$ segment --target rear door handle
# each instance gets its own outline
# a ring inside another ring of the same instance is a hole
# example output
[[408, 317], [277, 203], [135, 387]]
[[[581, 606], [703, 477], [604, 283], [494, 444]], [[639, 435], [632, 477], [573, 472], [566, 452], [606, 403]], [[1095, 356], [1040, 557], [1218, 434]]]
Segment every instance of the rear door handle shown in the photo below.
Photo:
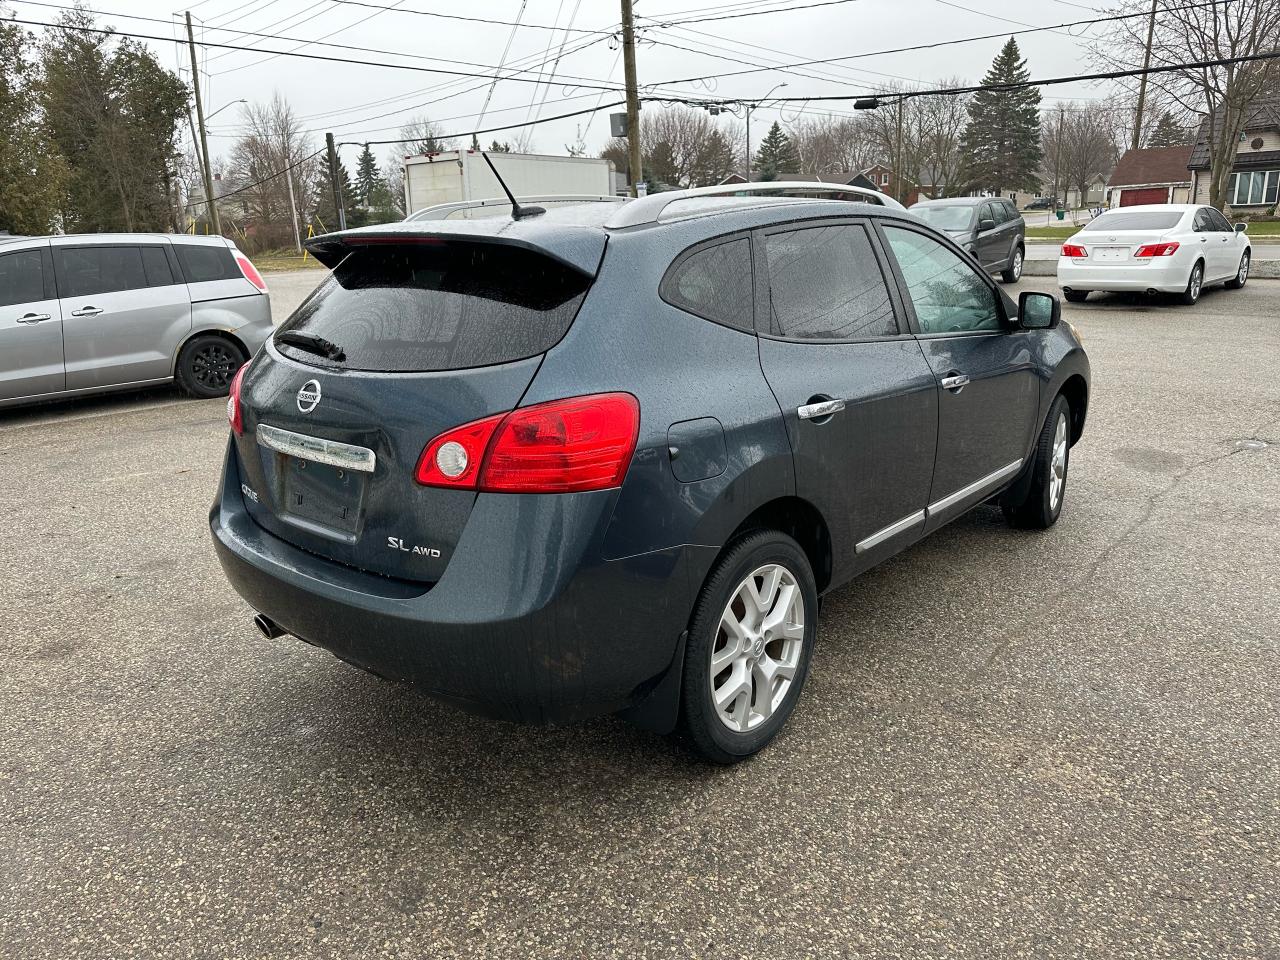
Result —
[[799, 407], [797, 411], [799, 418], [807, 420], [824, 418], [845, 409], [845, 401], [840, 398], [820, 402], [806, 404]]
[[50, 314], [41, 314], [29, 313], [17, 318], [16, 322], [22, 324], [34, 324], [52, 319]]
[[102, 308], [89, 305], [77, 310], [71, 312], [71, 316], [76, 317], [89, 317], [96, 316], [104, 312]]
[[969, 377], [964, 374], [953, 374], [941, 379], [940, 383], [943, 388], [958, 393], [963, 387], [969, 383]]

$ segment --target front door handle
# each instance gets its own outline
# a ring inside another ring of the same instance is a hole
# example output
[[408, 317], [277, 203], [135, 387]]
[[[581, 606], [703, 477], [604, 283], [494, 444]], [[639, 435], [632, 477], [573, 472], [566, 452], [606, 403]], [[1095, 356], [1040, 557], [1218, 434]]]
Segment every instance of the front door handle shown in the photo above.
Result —
[[78, 310], [72, 311], [70, 316], [77, 317], [89, 317], [96, 316], [104, 312], [102, 308], [98, 308], [92, 305], [88, 305]]
[[801, 405], [797, 411], [799, 418], [808, 420], [825, 418], [845, 409], [845, 402], [842, 398]]
[[969, 377], [964, 374], [953, 374], [941, 379], [940, 383], [943, 388], [954, 392], [959, 393], [962, 388], [969, 383]]
[[50, 314], [41, 314], [29, 313], [17, 318], [16, 322], [22, 324], [34, 324], [52, 319]]

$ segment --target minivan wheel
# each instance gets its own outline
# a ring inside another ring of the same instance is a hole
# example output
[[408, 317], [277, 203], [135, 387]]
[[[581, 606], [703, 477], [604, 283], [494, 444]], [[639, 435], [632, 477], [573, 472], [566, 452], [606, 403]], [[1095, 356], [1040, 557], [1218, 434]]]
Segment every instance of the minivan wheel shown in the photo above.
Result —
[[775, 737], [795, 707], [806, 678], [815, 637], [818, 601], [814, 577], [805, 553], [793, 539], [773, 529], [747, 534], [730, 547], [716, 564], [699, 594], [690, 624], [683, 674], [681, 727], [686, 740], [702, 756], [717, 763], [733, 763], [755, 754]]
[[1005, 518], [1015, 527], [1034, 529], [1046, 529], [1056, 523], [1061, 513], [1065, 497], [1070, 454], [1070, 406], [1065, 397], [1058, 395], [1046, 420], [1036, 444], [1031, 467], [1032, 475], [1025, 499], [1019, 504], [1001, 503]]
[[1024, 249], [1020, 246], [1015, 246], [1007, 268], [1002, 271], [1002, 280], [1006, 283], [1014, 283], [1018, 281], [1022, 273], [1024, 261]]
[[198, 399], [208, 399], [227, 395], [231, 382], [236, 372], [248, 359], [242, 349], [236, 344], [220, 336], [206, 335], [195, 337], [183, 347], [178, 359], [175, 375], [178, 384], [186, 393]]

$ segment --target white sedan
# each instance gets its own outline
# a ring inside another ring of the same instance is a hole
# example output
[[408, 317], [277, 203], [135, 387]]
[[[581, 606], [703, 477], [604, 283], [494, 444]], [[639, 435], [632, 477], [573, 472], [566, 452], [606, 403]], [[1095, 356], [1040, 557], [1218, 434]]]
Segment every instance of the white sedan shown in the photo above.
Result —
[[1229, 288], [1239, 288], [1247, 282], [1252, 248], [1243, 223], [1234, 226], [1216, 209], [1210, 206], [1165, 204], [1130, 206], [1103, 212], [1062, 245], [1056, 276], [1068, 302], [1083, 302], [1090, 291], [1119, 291], [1180, 294], [1181, 302], [1194, 305], [1206, 285], [1222, 282]]

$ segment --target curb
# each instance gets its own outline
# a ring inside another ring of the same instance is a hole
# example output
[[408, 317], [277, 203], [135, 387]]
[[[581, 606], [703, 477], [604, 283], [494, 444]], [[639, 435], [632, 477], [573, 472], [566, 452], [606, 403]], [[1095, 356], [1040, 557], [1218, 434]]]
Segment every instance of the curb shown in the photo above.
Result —
[[[1056, 277], [1057, 260], [1036, 260], [1028, 259], [1024, 261], [1023, 276], [1038, 277]], [[1253, 261], [1250, 268], [1250, 279], [1280, 279], [1280, 260]]]

